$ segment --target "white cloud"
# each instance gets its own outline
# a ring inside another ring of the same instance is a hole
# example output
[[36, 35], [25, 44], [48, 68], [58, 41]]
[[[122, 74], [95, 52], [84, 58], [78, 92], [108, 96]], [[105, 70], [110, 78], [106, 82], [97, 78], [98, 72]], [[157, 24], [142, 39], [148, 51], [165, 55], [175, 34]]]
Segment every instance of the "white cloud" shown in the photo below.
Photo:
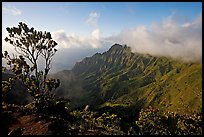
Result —
[[91, 35], [84, 37], [86, 36], [79, 36], [74, 33], [68, 34], [66, 34], [64, 30], [60, 30], [53, 32], [52, 31], [52, 36], [54, 40], [58, 43], [60, 49], [61, 48], [100, 48], [101, 46], [101, 34], [100, 29], [97, 28], [92, 31]]
[[188, 22], [187, 23], [180, 25], [183, 27], [188, 27], [192, 24]]
[[17, 16], [22, 14], [22, 12], [20, 10], [13, 6], [9, 6], [5, 7], [2, 7], [3, 13], [10, 14], [14, 16]]
[[[89, 36], [79, 36], [74, 33], [67, 34], [62, 30], [56, 31], [52, 33], [54, 40], [56, 40], [61, 48], [75, 48], [82, 49], [86, 48], [87, 50], [92, 49], [102, 48], [106, 46], [110, 46], [115, 43], [126, 44], [131, 47], [133, 52], [137, 52], [146, 54], [147, 53], [153, 55], [160, 56], [164, 56], [176, 58], [181, 58], [186, 61], [198, 61], [202, 60], [202, 15], [193, 21], [189, 22], [180, 22], [176, 20], [179, 18], [175, 18], [175, 13], [168, 17], [158, 24], [152, 24], [151, 29], [152, 30], [148, 30], [146, 26], [142, 25], [138, 26], [134, 28], [122, 30], [119, 34], [104, 38], [101, 37], [101, 32], [99, 28], [94, 29]], [[95, 14], [91, 16], [96, 16]]]
[[92, 33], [91, 37], [92, 36], [94, 38], [98, 40], [100, 37], [100, 30], [99, 29], [95, 29]]
[[[58, 44], [58, 51], [53, 61], [53, 68], [56, 67], [54, 71], [71, 68], [79, 59], [83, 59], [84, 57], [93, 55], [97, 52], [103, 52], [112, 46], [112, 44], [118, 43], [121, 44], [125, 44], [131, 47], [133, 52], [146, 53], [153, 55], [161, 56], [165, 56], [184, 59], [186, 61], [195, 61], [202, 60], [202, 14], [196, 19], [192, 21], [180, 22], [176, 19], [174, 14], [168, 17], [158, 24], [154, 24], [150, 26], [151, 30], [148, 30], [146, 26], [142, 25], [132, 28], [122, 30], [119, 34], [113, 35], [109, 37], [103, 38], [101, 30], [97, 27], [93, 28], [92, 32], [86, 36], [81, 36], [74, 33], [66, 33], [63, 29], [55, 31], [51, 33], [53, 38]], [[3, 41], [2, 44], [2, 51], [7, 50], [12, 51], [12, 47], [7, 44]], [[99, 17], [99, 13], [93, 13], [88, 16], [94, 20], [93, 18], [98, 18], [94, 21], [88, 21], [97, 23]]]
[[186, 61], [198, 61], [202, 60], [202, 16], [201, 14], [198, 18], [191, 22], [186, 22], [181, 25], [179, 23], [174, 17], [175, 15], [173, 14], [165, 19], [162, 23], [151, 25], [152, 29], [151, 31], [146, 28], [146, 27], [142, 25], [132, 29], [127, 29], [122, 31], [118, 34], [117, 35], [106, 38], [106, 40], [107, 40], [113, 44], [116, 43], [126, 44], [131, 47], [134, 52], [145, 53], [152, 54], [150, 55], [168, 56], [176, 58], [181, 58]]
[[100, 13], [95, 12], [91, 12], [89, 15], [88, 19], [86, 20], [86, 24], [87, 23], [92, 26], [95, 27], [97, 27], [98, 23], [98, 20], [100, 16]]
[[92, 48], [100, 48], [101, 46], [101, 36], [100, 38], [101, 34], [101, 33], [99, 29], [95, 29], [95, 31], [94, 29], [91, 35], [90, 45], [92, 45]]

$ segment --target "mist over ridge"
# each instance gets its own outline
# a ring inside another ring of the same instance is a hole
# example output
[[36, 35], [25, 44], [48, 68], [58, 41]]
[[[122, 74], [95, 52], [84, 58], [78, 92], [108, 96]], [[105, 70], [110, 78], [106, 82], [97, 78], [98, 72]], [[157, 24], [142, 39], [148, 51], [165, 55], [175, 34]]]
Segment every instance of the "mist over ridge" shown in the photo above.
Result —
[[[72, 69], [76, 62], [80, 62], [83, 58], [92, 56], [96, 53], [102, 53], [108, 50], [112, 45], [116, 43], [130, 47], [132, 52], [136, 53], [149, 54], [155, 56], [163, 56], [182, 60], [186, 62], [202, 62], [202, 12], [193, 20], [187, 20], [173, 12], [171, 15], [163, 19], [163, 21], [159, 23], [154, 23], [150, 26], [140, 25], [133, 28], [126, 28], [120, 31], [116, 34], [109, 36], [103, 36], [103, 31], [100, 27], [98, 23], [99, 16], [91, 16], [94, 21], [91, 25], [93, 25], [92, 30], [88, 36], [84, 36], [78, 35], [74, 33], [67, 33], [62, 29], [51, 32], [53, 38], [58, 44], [58, 51], [53, 59], [51, 73], [54, 73], [59, 71], [64, 70]], [[10, 53], [14, 53], [14, 48], [3, 40], [2, 45], [3, 43], [2, 51], [6, 50]], [[43, 68], [43, 64], [40, 63], [40, 68]], [[4, 60], [2, 60], [2, 64], [5, 64]], [[98, 15], [96, 13], [92, 15]]]
[[[93, 55], [98, 52], [102, 53], [108, 50], [112, 45], [116, 43], [129, 46], [132, 52], [136, 52], [144, 54], [149, 54], [155, 56], [162, 56], [180, 59], [186, 62], [202, 62], [202, 13], [196, 19], [191, 21], [187, 21], [183, 19], [174, 13], [173, 13], [166, 18], [160, 23], [153, 23], [149, 30], [148, 26], [141, 25], [134, 28], [123, 29], [120, 33], [111, 36], [103, 37], [102, 34], [102, 30], [100, 30], [100, 27], [94, 28], [92, 32], [89, 37], [85, 37], [74, 34], [67, 34], [64, 30], [53, 32], [53, 38], [58, 42], [59, 46], [59, 50], [70, 49], [78, 50], [77, 53], [83, 53], [86, 49], [86, 54], [84, 54], [84, 58]], [[62, 57], [59, 56], [55, 58], [61, 58], [60, 62], [64, 62]]]

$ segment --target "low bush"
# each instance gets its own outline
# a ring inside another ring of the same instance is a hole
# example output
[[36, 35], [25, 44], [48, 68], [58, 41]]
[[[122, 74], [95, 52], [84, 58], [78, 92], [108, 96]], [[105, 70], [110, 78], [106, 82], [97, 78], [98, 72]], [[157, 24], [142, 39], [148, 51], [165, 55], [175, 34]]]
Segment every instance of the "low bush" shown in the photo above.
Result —
[[154, 109], [151, 107], [149, 107], [149, 108], [145, 110], [141, 110], [140, 114], [139, 115], [138, 121], [136, 121], [136, 125], [139, 127], [140, 131], [140, 133], [138, 134], [145, 135], [202, 135], [202, 116], [201, 114], [187, 115], [181, 115], [173, 112], [169, 112], [165, 113], [158, 110], [159, 109]]

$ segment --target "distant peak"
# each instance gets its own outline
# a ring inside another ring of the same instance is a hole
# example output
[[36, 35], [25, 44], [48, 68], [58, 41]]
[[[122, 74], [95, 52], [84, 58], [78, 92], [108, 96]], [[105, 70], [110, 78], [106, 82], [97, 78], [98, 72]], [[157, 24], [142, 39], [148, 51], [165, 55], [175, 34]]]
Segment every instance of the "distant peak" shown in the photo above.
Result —
[[115, 43], [114, 46], [113, 44], [111, 48], [122, 48], [123, 46], [119, 44]]
[[112, 45], [110, 49], [108, 50], [120, 50], [126, 48], [124, 47], [128, 47], [126, 45], [122, 45], [115, 43], [117, 44]]
[[110, 49], [109, 48], [108, 52], [117, 51], [122, 51], [120, 50], [127, 51], [125, 50], [130, 51], [131, 51], [130, 47], [127, 47], [127, 45], [123, 45], [119, 44], [115, 43], [117, 44], [112, 45]]

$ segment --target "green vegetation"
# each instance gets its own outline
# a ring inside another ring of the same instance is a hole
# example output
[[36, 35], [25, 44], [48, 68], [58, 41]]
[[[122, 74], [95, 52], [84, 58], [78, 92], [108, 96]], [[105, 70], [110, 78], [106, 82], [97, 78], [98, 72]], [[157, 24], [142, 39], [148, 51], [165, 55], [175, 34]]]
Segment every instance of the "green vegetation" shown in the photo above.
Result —
[[[183, 114], [187, 113], [191, 113], [194, 111], [199, 113], [201, 110], [202, 98], [202, 64], [198, 63], [187, 63], [174, 59], [163, 57], [158, 57], [136, 53], [132, 53], [129, 47], [115, 44], [108, 51], [101, 54], [95, 54], [94, 56], [86, 58], [80, 62], [76, 63], [73, 69], [68, 72], [59, 72], [49, 77], [58, 78], [65, 84], [61, 84], [60, 91], [58, 89], [56, 93], [60, 92], [62, 96], [70, 96], [74, 95], [68, 89], [73, 89], [73, 87], [79, 87], [72, 90], [85, 95], [78, 98], [80, 100], [84, 100], [78, 105], [76, 101], [76, 106], [84, 105], [88, 104], [96, 108], [104, 103], [109, 102], [122, 105], [127, 104], [132, 105], [138, 108], [145, 108], [150, 105], [151, 105], [164, 111], [171, 111]], [[74, 80], [69, 80], [70, 72]], [[66, 83], [72, 83], [70, 85]], [[63, 78], [59, 78], [63, 76]]]
[[[160, 109], [155, 109], [150, 106], [146, 109], [143, 109], [140, 111], [138, 116], [134, 114], [134, 118], [130, 119], [126, 117], [120, 117], [125, 114], [124, 110], [120, 115], [118, 115], [112, 112], [100, 112], [100, 110], [96, 111], [83, 111], [79, 110], [69, 111], [64, 111], [63, 107], [59, 107], [58, 110], [49, 110], [49, 112], [55, 112], [55, 114], [52, 113], [42, 112], [38, 114], [38, 119], [42, 120], [45, 122], [52, 122], [51, 126], [52, 131], [52, 135], [202, 135], [202, 114], [185, 115], [177, 114], [179, 113], [169, 112], [165, 113], [159, 110]], [[11, 112], [18, 112], [25, 113], [23, 115], [27, 115], [28, 111], [27, 107], [19, 106], [8, 104], [2, 103], [3, 114], [4, 118], [8, 118], [11, 120], [12, 117], [10, 116]], [[3, 125], [6, 121], [3, 118]], [[53, 106], [49, 108], [58, 108]]]
[[[3, 127], [8, 128], [8, 119], [12, 119], [12, 115], [28, 115], [33, 116], [34, 113], [38, 118], [44, 122], [51, 123], [50, 126], [53, 135], [202, 135], [202, 102], [201, 98], [202, 92], [202, 64], [196, 63], [186, 63], [164, 57], [156, 57], [136, 53], [132, 53], [129, 47], [116, 44], [111, 47], [108, 51], [102, 54], [98, 53], [91, 57], [88, 57], [76, 64], [72, 70], [59, 72], [55, 74], [48, 75], [52, 58], [57, 50], [53, 48], [58, 44], [52, 38], [49, 32], [44, 33], [29, 28], [23, 23], [19, 23], [19, 27], [7, 28], [10, 37], [4, 39], [16, 48], [15, 49], [19, 56], [10, 56], [6, 50], [2, 55], [2, 59], [6, 59], [11, 71], [13, 72], [12, 76], [7, 76], [2, 80], [3, 100], [2, 105], [3, 111]], [[24, 87], [24, 91], [32, 97], [32, 101], [22, 106], [7, 103], [5, 99], [6, 94], [17, 87], [14, 87], [17, 80]], [[45, 60], [45, 70], [39, 71], [37, 62], [40, 56]], [[89, 108], [81, 109], [88, 104]], [[8, 135], [7, 130], [6, 128], [4, 134]], [[8, 134], [15, 134], [14, 130]], [[2, 71], [5, 72], [5, 67], [2, 67]]]
[[[50, 113], [55, 112], [60, 110], [61, 114], [62, 113], [66, 112], [65, 108], [69, 100], [62, 98], [57, 98], [52, 92], [58, 87], [60, 83], [59, 79], [47, 79], [47, 76], [51, 67], [50, 66], [52, 58], [57, 51], [55, 48], [57, 44], [52, 38], [50, 33], [48, 32], [37, 31], [33, 28], [29, 28], [25, 23], [20, 22], [18, 27], [6, 28], [9, 35], [5, 39], [5, 41], [10, 43], [15, 49], [16, 53], [18, 53], [18, 56], [13, 54], [13, 57], [10, 56], [6, 50], [2, 55], [2, 59], [6, 60], [9, 66], [9, 70], [13, 72], [13, 75], [6, 80], [2, 80], [2, 93], [3, 101], [5, 101], [5, 95], [13, 88], [15, 89], [17, 85], [13, 85], [18, 81], [22, 87], [23, 85], [24, 91], [32, 97], [32, 102], [26, 105], [24, 110], [28, 113], [28, 112], [40, 114], [38, 113]], [[44, 59], [45, 65], [44, 70], [39, 71], [38, 66], [39, 68], [38, 60], [40, 56]], [[2, 72], [6, 71], [6, 67], [2, 67]]]
[[138, 121], [136, 121], [136, 124], [139, 128], [140, 129], [139, 134], [144, 135], [202, 135], [202, 114], [186, 115], [180, 115], [176, 113], [172, 112], [163, 113], [157, 109], [152, 109], [154, 108], [150, 107], [149, 108], [145, 110], [141, 110]]
[[[47, 80], [47, 76], [51, 67], [50, 66], [51, 61], [53, 57], [57, 50], [55, 48], [57, 44], [52, 38], [50, 32], [46, 32], [38, 31], [34, 30], [34, 27], [30, 28], [24, 23], [20, 22], [18, 26], [19, 27], [13, 27], [11, 28], [7, 27], [6, 29], [9, 34], [5, 39], [5, 41], [11, 44], [14, 48], [16, 53], [18, 53], [18, 56], [13, 54], [13, 57], [10, 56], [7, 51], [4, 51], [4, 55], [2, 52], [2, 59], [5, 59], [10, 68], [9, 69], [14, 73], [14, 77], [10, 78], [8, 82], [3, 80], [2, 84], [3, 88], [3, 93], [4, 93], [10, 90], [12, 85], [16, 79], [17, 80], [18, 80], [26, 87], [27, 91], [32, 97], [37, 98], [39, 97], [39, 94], [43, 94], [47, 91], [51, 91], [59, 86], [60, 82], [53, 79], [49, 80]], [[37, 60], [38, 62], [39, 56], [43, 58], [45, 63], [45, 67], [43, 71], [39, 71], [39, 66]], [[6, 68], [2, 66], [2, 71], [4, 72]]]

